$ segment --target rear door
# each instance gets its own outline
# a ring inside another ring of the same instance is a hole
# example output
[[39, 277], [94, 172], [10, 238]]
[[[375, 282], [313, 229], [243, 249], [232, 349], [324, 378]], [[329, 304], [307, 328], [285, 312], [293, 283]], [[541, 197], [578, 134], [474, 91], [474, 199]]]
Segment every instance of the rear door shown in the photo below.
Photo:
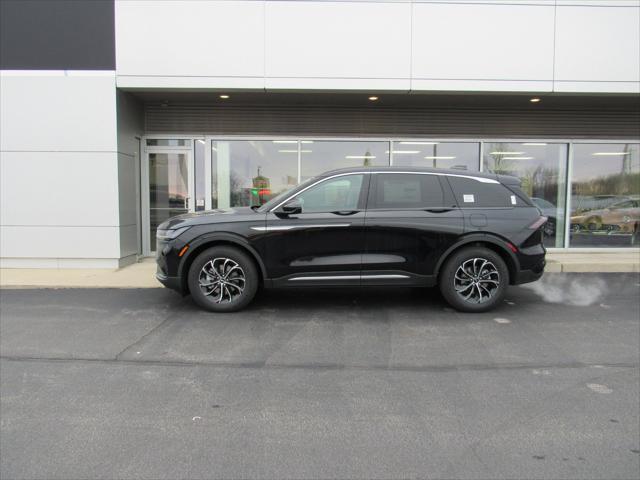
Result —
[[365, 232], [366, 246], [362, 261], [362, 284], [423, 284], [430, 280], [438, 260], [444, 251], [455, 242], [463, 232], [463, 217], [445, 180], [437, 174], [396, 172], [385, 172], [372, 175], [365, 219]]

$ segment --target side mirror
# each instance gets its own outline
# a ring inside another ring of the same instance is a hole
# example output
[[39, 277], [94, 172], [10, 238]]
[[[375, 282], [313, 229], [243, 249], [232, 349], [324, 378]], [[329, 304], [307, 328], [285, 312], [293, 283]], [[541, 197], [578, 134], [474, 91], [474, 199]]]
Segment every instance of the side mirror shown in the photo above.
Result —
[[302, 213], [302, 203], [298, 198], [294, 198], [282, 206], [280, 209], [281, 212], [286, 215], [294, 215]]

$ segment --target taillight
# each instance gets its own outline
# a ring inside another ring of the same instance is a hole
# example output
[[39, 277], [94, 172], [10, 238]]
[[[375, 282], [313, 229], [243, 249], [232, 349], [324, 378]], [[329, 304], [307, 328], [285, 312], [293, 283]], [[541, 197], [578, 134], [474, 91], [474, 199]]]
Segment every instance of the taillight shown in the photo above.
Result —
[[528, 228], [532, 230], [536, 230], [542, 226], [547, 222], [548, 218], [549, 217], [544, 216], [540, 216], [535, 222], [531, 224]]

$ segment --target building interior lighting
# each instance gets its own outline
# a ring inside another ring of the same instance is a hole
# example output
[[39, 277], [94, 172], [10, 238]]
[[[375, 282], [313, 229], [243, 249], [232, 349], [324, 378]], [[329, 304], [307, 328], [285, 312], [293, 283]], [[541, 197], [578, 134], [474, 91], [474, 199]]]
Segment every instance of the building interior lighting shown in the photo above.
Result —
[[407, 145], [436, 145], [440, 143], [438, 142], [430, 142], [410, 141], [401, 141], [400, 144]]
[[530, 100], [531, 103], [538, 103], [542, 100], [540, 98], [536, 97], [532, 98]]
[[[281, 150], [278, 150], [279, 153], [298, 153], [298, 150], [296, 149], [285, 149]], [[311, 150], [300, 150], [300, 153], [310, 153], [313, 151]]]
[[517, 157], [501, 157], [505, 160], [531, 160], [535, 158], [533, 157], [529, 157], [519, 156]]
[[526, 152], [516, 152], [498, 151], [493, 151], [495, 152], [490, 152], [491, 155], [521, 155], [525, 153]]
[[297, 144], [297, 140], [273, 140], [272, 143], [277, 144]]
[[230, 97], [229, 95], [225, 94], [221, 94], [219, 97], [219, 98], [224, 99], [229, 99]]
[[596, 152], [591, 155], [595, 156], [621, 156], [628, 155], [632, 152]]
[[371, 101], [376, 101], [380, 98], [376, 96], [371, 96], [367, 98]]
[[[390, 153], [397, 154], [419, 154], [420, 152], [420, 150], [394, 150]], [[389, 151], [385, 151], [385, 153], [389, 153]]]
[[425, 156], [424, 159], [441, 160], [449, 160], [454, 159], [457, 157], [455, 156]]
[[545, 143], [524, 143], [521, 145], [526, 146], [546, 146], [549, 144]]

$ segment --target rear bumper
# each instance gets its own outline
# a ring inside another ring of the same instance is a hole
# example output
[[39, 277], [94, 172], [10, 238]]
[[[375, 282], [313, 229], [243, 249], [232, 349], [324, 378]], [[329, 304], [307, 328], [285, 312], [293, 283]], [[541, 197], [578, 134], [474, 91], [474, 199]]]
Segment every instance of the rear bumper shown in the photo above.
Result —
[[520, 270], [517, 275], [512, 284], [516, 285], [521, 284], [528, 283], [536, 281], [541, 278], [544, 272], [544, 268], [546, 264], [545, 260], [543, 260], [531, 270]]

